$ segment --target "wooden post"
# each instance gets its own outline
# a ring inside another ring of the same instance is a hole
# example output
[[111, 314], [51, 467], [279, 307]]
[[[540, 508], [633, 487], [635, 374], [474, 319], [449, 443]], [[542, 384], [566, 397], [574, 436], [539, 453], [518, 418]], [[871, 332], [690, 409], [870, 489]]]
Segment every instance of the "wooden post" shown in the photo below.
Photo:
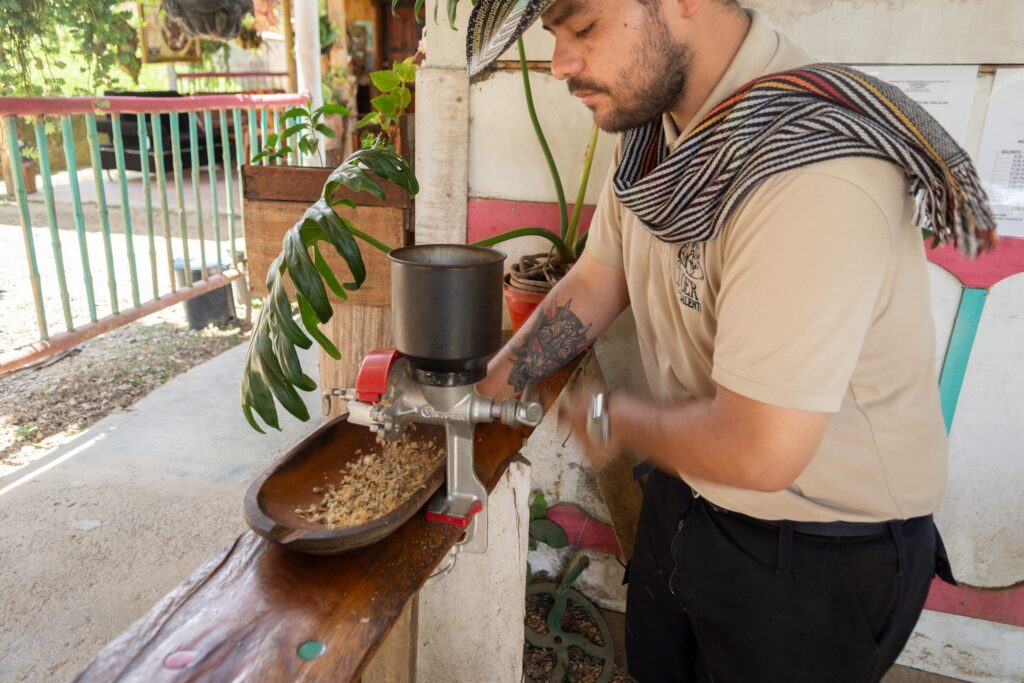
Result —
[[298, 91], [297, 68], [295, 55], [294, 36], [292, 28], [292, 21], [291, 0], [282, 0], [282, 30], [284, 35], [289, 92], [294, 93]]
[[350, 109], [353, 114], [348, 119], [338, 116], [327, 117], [326, 123], [338, 133], [337, 137], [324, 140], [325, 148], [328, 153], [329, 165], [339, 163], [353, 151], [351, 141], [350, 128], [358, 121], [356, 101], [356, 90], [354, 81], [351, 88], [347, 87], [335, 88], [334, 71], [338, 70], [348, 77], [349, 73], [348, 32], [348, 18], [345, 0], [327, 0], [327, 17], [338, 33], [329, 54], [329, 66], [332, 72], [331, 76], [325, 79], [331, 86], [334, 95], [340, 99], [342, 104]]
[[414, 683], [416, 679], [416, 663], [418, 632], [418, 618], [419, 593], [411, 597], [403, 610], [401, 615], [375, 654], [362, 675], [360, 683]]

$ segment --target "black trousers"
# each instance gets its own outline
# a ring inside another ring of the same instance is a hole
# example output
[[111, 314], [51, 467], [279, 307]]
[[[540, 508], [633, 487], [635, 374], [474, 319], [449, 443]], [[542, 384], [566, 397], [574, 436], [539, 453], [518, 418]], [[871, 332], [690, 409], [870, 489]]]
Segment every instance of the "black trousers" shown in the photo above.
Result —
[[918, 620], [937, 566], [948, 574], [944, 550], [931, 516], [912, 519], [870, 536], [836, 537], [802, 534], [785, 525], [775, 526], [716, 509], [702, 498], [695, 498], [686, 483], [657, 471], [650, 476], [646, 486], [634, 556], [630, 564], [626, 622], [626, 642], [629, 673], [640, 683], [711, 681], [718, 683], [878, 682], [896, 660]]

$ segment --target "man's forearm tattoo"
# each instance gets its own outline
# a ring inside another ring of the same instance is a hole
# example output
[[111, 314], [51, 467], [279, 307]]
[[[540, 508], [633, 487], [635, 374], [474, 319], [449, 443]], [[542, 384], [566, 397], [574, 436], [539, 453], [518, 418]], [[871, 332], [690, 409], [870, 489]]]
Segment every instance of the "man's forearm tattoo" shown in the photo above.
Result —
[[562, 306], [552, 305], [540, 312], [532, 327], [521, 344], [511, 349], [512, 361], [507, 383], [518, 391], [522, 391], [528, 383], [538, 381], [566, 364], [594, 341], [587, 338], [592, 325], [584, 325], [570, 309], [572, 302], [571, 298]]

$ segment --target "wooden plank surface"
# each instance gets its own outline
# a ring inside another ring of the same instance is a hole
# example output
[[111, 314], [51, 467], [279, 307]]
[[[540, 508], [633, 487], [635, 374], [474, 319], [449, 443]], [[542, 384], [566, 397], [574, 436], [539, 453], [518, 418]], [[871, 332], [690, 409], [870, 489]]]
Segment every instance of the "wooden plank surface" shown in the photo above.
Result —
[[[245, 199], [246, 242], [251, 294], [258, 296], [267, 296], [266, 276], [271, 264], [281, 251], [284, 236], [302, 216], [308, 205], [293, 201], [255, 200]], [[338, 214], [351, 220], [359, 228], [392, 247], [403, 246], [410, 224], [409, 211], [404, 209], [364, 206], [354, 210], [338, 206]], [[367, 306], [390, 306], [390, 262], [386, 254], [360, 240], [359, 242], [367, 272], [367, 279], [358, 291], [349, 293], [349, 303]], [[348, 267], [332, 246], [321, 244], [321, 253], [342, 282], [350, 281]], [[343, 303], [328, 290], [328, 295], [334, 304]], [[293, 296], [293, 286], [288, 282], [289, 295]]]
[[[214, 557], [99, 653], [76, 680], [81, 682], [142, 681], [154, 683], [165, 681], [354, 681], [360, 676], [409, 601], [429, 577], [459, 537], [461, 530], [428, 522], [419, 513], [396, 532], [373, 546], [333, 558], [310, 556], [279, 550], [249, 531]], [[511, 430], [497, 423], [477, 428], [475, 457], [478, 476], [491, 491], [532, 430]], [[539, 385], [545, 408], [551, 407], [577, 365], [573, 363]], [[307, 641], [323, 642], [324, 652], [308, 662], [297, 655]], [[166, 667], [187, 660], [189, 665], [177, 671]]]
[[382, 644], [362, 675], [360, 683], [411, 683], [416, 680], [416, 662], [418, 634], [418, 607], [419, 599], [418, 594], [410, 598], [393, 628]]
[[[245, 199], [277, 201], [303, 201], [311, 204], [321, 198], [324, 185], [333, 168], [309, 168], [289, 166], [262, 166], [244, 165], [243, 170]], [[390, 183], [378, 180], [386, 192], [386, 198], [381, 200], [366, 192], [354, 192], [344, 187], [338, 189], [334, 198], [349, 198], [359, 206], [374, 207], [408, 208], [413, 200], [404, 190]]]
[[[322, 390], [354, 387], [361, 361], [372, 350], [393, 346], [391, 330], [391, 308], [352, 305], [335, 307], [335, 313], [331, 320], [322, 326], [322, 330], [330, 339], [335, 340], [341, 355], [341, 362], [335, 361], [320, 349], [320, 385]], [[341, 414], [337, 410], [340, 402], [334, 401], [331, 417]]]

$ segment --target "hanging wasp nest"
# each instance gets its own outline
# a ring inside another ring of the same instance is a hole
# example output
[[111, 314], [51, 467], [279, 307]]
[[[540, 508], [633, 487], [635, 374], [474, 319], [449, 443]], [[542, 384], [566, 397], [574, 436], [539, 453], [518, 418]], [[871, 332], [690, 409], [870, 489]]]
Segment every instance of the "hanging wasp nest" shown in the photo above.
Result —
[[169, 16], [179, 20], [190, 35], [226, 41], [235, 39], [243, 30], [243, 18], [254, 13], [254, 0], [163, 0], [163, 8]]

